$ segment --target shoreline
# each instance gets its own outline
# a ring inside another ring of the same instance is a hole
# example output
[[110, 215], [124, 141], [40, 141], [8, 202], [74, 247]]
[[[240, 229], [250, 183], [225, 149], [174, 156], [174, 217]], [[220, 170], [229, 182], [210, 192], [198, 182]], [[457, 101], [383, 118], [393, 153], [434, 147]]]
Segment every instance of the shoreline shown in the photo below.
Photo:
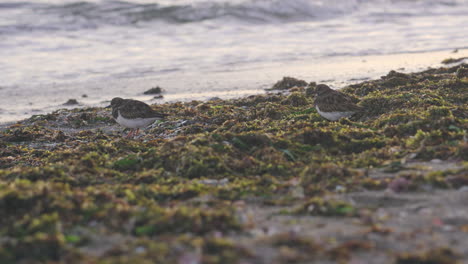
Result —
[[[178, 72], [146, 77], [121, 79], [97, 79], [93, 81], [70, 83], [58, 83], [51, 85], [32, 86], [14, 96], [9, 96], [8, 100], [0, 101], [3, 108], [27, 114], [15, 115], [21, 118], [0, 117], [0, 123], [17, 121], [35, 114], [44, 114], [62, 108], [72, 108], [61, 105], [69, 99], [74, 98], [80, 102], [81, 108], [104, 106], [104, 101], [116, 96], [141, 100], [151, 104], [157, 104], [180, 101], [185, 102], [192, 100], [206, 100], [212, 97], [219, 97], [223, 99], [231, 99], [251, 95], [264, 93], [264, 88], [270, 88], [273, 83], [285, 76], [289, 76], [305, 80], [309, 82], [325, 83], [335, 88], [340, 88], [366, 80], [376, 79], [384, 75], [392, 69], [407, 73], [420, 71], [432, 67], [440, 67], [443, 60], [449, 58], [455, 58], [468, 57], [468, 49], [459, 49], [456, 54], [451, 50], [381, 55], [355, 56], [340, 56], [324, 58], [311, 58], [310, 60], [256, 64], [245, 66], [236, 66], [229, 72]], [[143, 92], [154, 86], [160, 86], [166, 90], [163, 99], [153, 99], [153, 96], [143, 95]], [[49, 86], [53, 88], [56, 92], [46, 92]], [[82, 98], [83, 94], [87, 94], [88, 98]], [[14, 106], [9, 102], [15, 102]]]
[[112, 120], [109, 110], [99, 108], [65, 109], [27, 119], [0, 131], [0, 213], [6, 217], [0, 219], [0, 263], [12, 263], [16, 261], [93, 262], [220, 263], [324, 263], [349, 262], [364, 263], [371, 258], [376, 263], [462, 263], [468, 260], [467, 246], [468, 218], [465, 202], [468, 197], [468, 168], [467, 117], [468, 63], [411, 73], [391, 71], [380, 78], [348, 85], [341, 90], [359, 99], [364, 110], [351, 118], [333, 122], [326, 121], [313, 109], [313, 99], [304, 87], [296, 87], [284, 92], [273, 92], [234, 99], [165, 103], [151, 106], [170, 115], [165, 122], [155, 123], [136, 139], [123, 139], [123, 129]]

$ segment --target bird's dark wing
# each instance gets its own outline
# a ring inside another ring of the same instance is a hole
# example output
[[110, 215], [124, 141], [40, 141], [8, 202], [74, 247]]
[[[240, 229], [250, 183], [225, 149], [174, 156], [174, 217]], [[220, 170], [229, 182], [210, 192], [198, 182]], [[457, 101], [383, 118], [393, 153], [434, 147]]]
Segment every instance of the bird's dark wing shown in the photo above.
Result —
[[331, 91], [330, 93], [320, 96], [315, 100], [315, 105], [318, 105], [321, 111], [326, 112], [355, 112], [361, 110], [361, 107], [354, 103], [352, 98], [347, 95], [337, 91]]
[[122, 117], [127, 118], [133, 119], [136, 118], [163, 118], [168, 115], [161, 113], [157, 112], [150, 107], [150, 106], [143, 102], [135, 100], [132, 100], [128, 99], [128, 100], [118, 108]]

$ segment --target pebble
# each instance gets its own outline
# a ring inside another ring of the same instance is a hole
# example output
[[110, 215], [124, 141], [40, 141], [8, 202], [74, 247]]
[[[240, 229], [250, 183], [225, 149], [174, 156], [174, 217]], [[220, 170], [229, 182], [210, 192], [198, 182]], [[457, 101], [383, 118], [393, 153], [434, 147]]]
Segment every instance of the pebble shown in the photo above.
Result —
[[224, 178], [220, 180], [212, 179], [208, 179], [200, 180], [199, 183], [207, 185], [219, 186], [223, 186], [229, 183], [229, 179], [225, 178]]
[[63, 104], [64, 105], [75, 105], [79, 104], [77, 100], [75, 99], [69, 99], [68, 101]]
[[142, 254], [146, 252], [146, 248], [145, 248], [141, 246], [137, 247], [134, 249], [134, 250], [136, 254]]

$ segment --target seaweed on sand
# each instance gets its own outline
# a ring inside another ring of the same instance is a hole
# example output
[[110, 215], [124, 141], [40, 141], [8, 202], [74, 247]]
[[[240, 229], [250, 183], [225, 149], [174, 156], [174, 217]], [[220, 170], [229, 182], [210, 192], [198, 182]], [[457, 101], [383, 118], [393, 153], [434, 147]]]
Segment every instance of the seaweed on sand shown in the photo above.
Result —
[[[87, 262], [123, 262], [155, 260], [162, 263], [177, 262], [179, 258], [191, 256], [212, 263], [232, 262], [252, 257], [252, 253], [223, 238], [241, 236], [249, 230], [248, 217], [238, 206], [239, 201], [254, 201], [262, 205], [275, 204], [279, 201], [292, 205], [302, 204], [301, 214], [308, 214], [310, 208], [324, 208], [311, 214], [341, 216], [355, 213], [354, 208], [344, 203], [324, 202], [320, 197], [337, 192], [387, 188], [390, 180], [369, 178], [367, 171], [386, 166], [393, 170], [402, 164], [417, 160], [467, 160], [468, 79], [464, 73], [465, 64], [449, 68], [440, 68], [412, 74], [405, 74], [392, 71], [381, 79], [348, 86], [342, 91], [358, 98], [364, 111], [350, 119], [330, 122], [320, 117], [313, 107], [313, 99], [300, 88], [291, 93], [260, 95], [237, 99], [202, 102], [170, 103], [155, 106], [170, 114], [169, 121], [153, 125], [141, 138], [133, 140], [123, 139], [106, 110], [98, 108], [62, 110], [43, 116], [35, 116], [0, 132], [0, 263], [12, 263], [18, 261], [52, 261], [65, 263], [71, 259]], [[459, 187], [468, 182], [467, 173], [456, 171], [449, 174], [407, 175], [412, 184], [428, 184], [446, 188]], [[295, 251], [278, 242], [270, 247], [283, 247], [286, 255]], [[315, 248], [315, 243], [301, 242], [304, 247]], [[96, 252], [89, 248], [98, 243]], [[408, 257], [403, 256], [399, 260], [402, 264]], [[108, 236], [113, 242], [101, 240]]]

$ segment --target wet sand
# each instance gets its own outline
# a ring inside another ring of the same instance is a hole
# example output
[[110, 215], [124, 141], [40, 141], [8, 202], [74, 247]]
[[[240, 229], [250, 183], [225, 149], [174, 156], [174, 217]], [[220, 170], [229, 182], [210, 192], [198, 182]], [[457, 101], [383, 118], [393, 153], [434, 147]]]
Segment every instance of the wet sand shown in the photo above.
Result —
[[[337, 89], [367, 80], [376, 79], [392, 70], [407, 73], [425, 70], [429, 68], [443, 66], [442, 61], [448, 58], [457, 58], [468, 57], [468, 49], [459, 49], [456, 54], [451, 50], [416, 53], [407, 53], [383, 55], [361, 56], [343, 56], [319, 58], [309, 61], [285, 62], [257, 64], [251, 63], [247, 66], [239, 66], [233, 67], [228, 71], [210, 72], [198, 71], [170, 72], [153, 76], [138, 77], [125, 79], [108, 79], [38, 86], [31, 84], [31, 89], [23, 91], [25, 87], [8, 92], [5, 97], [0, 98], [0, 106], [4, 110], [0, 117], [0, 123], [15, 121], [26, 118], [32, 115], [43, 114], [62, 108], [72, 109], [76, 107], [99, 107], [106, 106], [112, 97], [132, 98], [154, 104], [169, 102], [197, 100], [205, 100], [215, 97], [225, 99], [238, 98], [256, 94], [263, 94], [265, 88], [269, 88], [278, 80], [285, 76], [290, 76], [312, 82], [326, 83]], [[164, 88], [163, 99], [153, 99], [153, 95], [143, 95], [144, 91], [156, 86]], [[70, 98], [77, 99], [80, 104], [76, 106], [62, 106]], [[82, 99], [83, 94], [88, 96]]]

